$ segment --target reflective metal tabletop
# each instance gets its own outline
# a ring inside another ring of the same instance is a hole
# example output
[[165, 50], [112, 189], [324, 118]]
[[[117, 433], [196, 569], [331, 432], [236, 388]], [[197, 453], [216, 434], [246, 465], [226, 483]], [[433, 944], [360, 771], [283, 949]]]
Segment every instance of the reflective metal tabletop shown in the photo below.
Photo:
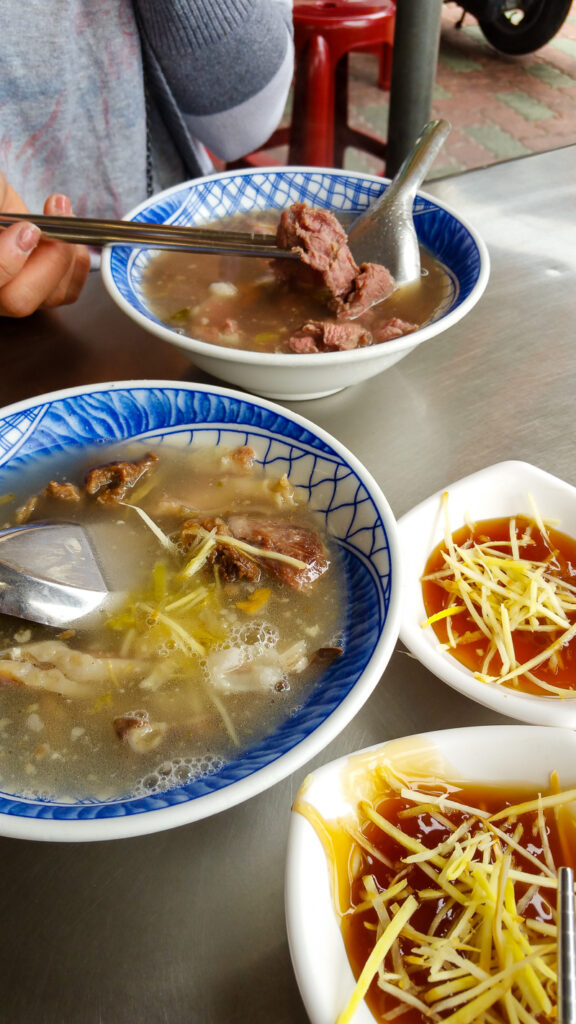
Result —
[[[46, 844], [0, 839], [0, 1022], [46, 1024], [181, 1024], [305, 1024], [306, 1019], [292, 971], [284, 925], [283, 882], [285, 847], [292, 797], [309, 769], [353, 749], [419, 731], [507, 721], [448, 689], [399, 647], [370, 701], [341, 735], [311, 763], [264, 794], [214, 818], [172, 831], [137, 839], [89, 845]], [[485, 238], [493, 265], [486, 295], [464, 321], [370, 382], [324, 399], [290, 406], [328, 430], [354, 451], [380, 483], [397, 517], [443, 485], [498, 460], [515, 458], [529, 461], [576, 484], [573, 407], [576, 390], [576, 146], [441, 180], [427, 189], [468, 219]], [[117, 311], [104, 292], [98, 276], [93, 274], [77, 305], [20, 322], [0, 320], [0, 405], [65, 386], [110, 379], [153, 378], [207, 381], [183, 353], [146, 334]]]

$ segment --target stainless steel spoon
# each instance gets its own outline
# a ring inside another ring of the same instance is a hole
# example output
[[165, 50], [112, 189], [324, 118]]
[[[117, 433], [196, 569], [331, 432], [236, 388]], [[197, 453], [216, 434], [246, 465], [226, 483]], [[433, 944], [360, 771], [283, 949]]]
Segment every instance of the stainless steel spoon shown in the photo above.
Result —
[[356, 263], [369, 262], [381, 263], [388, 268], [398, 286], [416, 280], [420, 275], [421, 266], [419, 245], [413, 221], [413, 208], [416, 192], [442, 145], [450, 130], [450, 124], [444, 120], [436, 120], [427, 124], [393, 180], [380, 197], [354, 220], [348, 230], [348, 242]]
[[558, 1007], [557, 1024], [576, 1024], [576, 949], [574, 883], [574, 874], [571, 868], [563, 866], [558, 869]]
[[105, 581], [93, 546], [84, 528], [78, 523], [49, 523], [39, 522], [0, 531], [0, 612], [49, 626], [66, 627], [99, 608], [110, 595]]

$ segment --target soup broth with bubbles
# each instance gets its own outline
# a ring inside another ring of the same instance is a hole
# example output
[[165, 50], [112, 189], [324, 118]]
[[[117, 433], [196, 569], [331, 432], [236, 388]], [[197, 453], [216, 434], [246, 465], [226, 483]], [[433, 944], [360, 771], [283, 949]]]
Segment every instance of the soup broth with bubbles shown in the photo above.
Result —
[[[335, 321], [327, 307], [323, 288], [299, 289], [278, 280], [271, 260], [265, 258], [162, 251], [152, 257], [143, 274], [143, 290], [150, 310], [165, 325], [183, 335], [222, 346], [269, 353], [289, 353], [289, 339], [308, 321]], [[426, 250], [421, 249], [422, 275], [418, 282], [400, 288], [352, 321], [372, 331], [394, 318], [421, 326], [437, 318], [453, 299], [456, 285], [449, 271]], [[239, 214], [213, 223], [224, 229], [275, 233], [281, 211], [265, 210]], [[344, 223], [356, 214], [342, 214], [338, 216]]]
[[[26, 796], [64, 799], [107, 798], [148, 794], [180, 785], [217, 770], [273, 730], [303, 703], [327, 663], [341, 654], [344, 583], [338, 552], [317, 518], [285, 477], [274, 476], [258, 467], [250, 449], [159, 447], [147, 458], [148, 449], [135, 443], [85, 455], [75, 462], [46, 459], [33, 480], [6, 471], [1, 482], [3, 526], [40, 519], [82, 522], [93, 540], [109, 587], [121, 591], [104, 609], [71, 629], [55, 629], [0, 616], [0, 789]], [[92, 479], [90, 469], [105, 464], [104, 472]], [[110, 469], [115, 466], [136, 466], [135, 470]]]

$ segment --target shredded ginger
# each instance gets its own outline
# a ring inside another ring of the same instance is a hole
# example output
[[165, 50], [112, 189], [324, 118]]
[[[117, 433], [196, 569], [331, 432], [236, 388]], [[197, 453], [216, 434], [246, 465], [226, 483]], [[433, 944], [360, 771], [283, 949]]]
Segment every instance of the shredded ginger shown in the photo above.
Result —
[[[562, 650], [576, 635], [576, 587], [559, 574], [546, 528], [538, 512], [523, 532], [518, 533], [516, 517], [509, 518], [509, 539], [480, 541], [470, 538], [461, 544], [455, 543], [448, 517], [448, 493], [442, 495], [444, 518], [444, 567], [423, 577], [423, 581], [432, 581], [449, 593], [449, 605], [433, 614], [422, 624], [424, 628], [445, 619], [447, 634], [446, 648], [452, 652], [460, 645], [477, 641], [482, 654], [482, 669], [473, 673], [480, 682], [517, 685], [520, 679], [528, 680], [538, 690], [558, 696], [566, 696], [566, 688], [540, 678], [533, 673], [540, 666], [547, 666], [554, 672], [561, 664]], [[523, 633], [542, 636], [543, 648], [527, 660], [518, 660], [516, 639]], [[550, 557], [545, 560], [530, 559], [530, 549], [535, 543], [535, 532], [545, 541], [550, 550]], [[472, 622], [475, 628], [461, 631], [458, 616]]]
[[[441, 1022], [445, 1024], [540, 1024], [556, 1020], [557, 994], [556, 958], [557, 954], [556, 903], [557, 869], [549, 841], [551, 818], [574, 825], [569, 808], [576, 791], [558, 792], [491, 813], [458, 802], [446, 781], [400, 777], [387, 765], [380, 767], [381, 797], [391, 799], [381, 814], [372, 803], [364, 801], [358, 806], [364, 829], [346, 829], [353, 842], [346, 866], [356, 863], [356, 874], [347, 875], [351, 887], [354, 878], [361, 879], [361, 890], [350, 889], [350, 905], [340, 907], [343, 923], [360, 914], [359, 925], [372, 934], [371, 949], [347, 1005], [335, 1024], [349, 1024], [372, 983], [380, 990], [378, 1022]], [[387, 866], [383, 873], [375, 863], [375, 850]], [[421, 841], [432, 824], [427, 845]], [[415, 820], [428, 826], [408, 827]]]

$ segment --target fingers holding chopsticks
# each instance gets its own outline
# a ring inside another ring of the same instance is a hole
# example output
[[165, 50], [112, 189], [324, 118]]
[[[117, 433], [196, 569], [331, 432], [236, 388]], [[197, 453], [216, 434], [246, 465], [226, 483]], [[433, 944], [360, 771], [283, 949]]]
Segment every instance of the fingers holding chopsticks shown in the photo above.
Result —
[[[84, 246], [45, 240], [36, 226], [24, 220], [0, 231], [0, 315], [15, 317], [27, 316], [39, 308], [48, 308], [75, 301], [81, 291], [90, 268], [90, 259], [88, 251]], [[13, 191], [4, 177], [0, 174], [0, 206], [16, 212], [26, 212], [26, 207], [18, 195]], [[44, 204], [44, 213], [54, 215], [71, 215], [70, 200], [65, 196], [51, 195]]]

